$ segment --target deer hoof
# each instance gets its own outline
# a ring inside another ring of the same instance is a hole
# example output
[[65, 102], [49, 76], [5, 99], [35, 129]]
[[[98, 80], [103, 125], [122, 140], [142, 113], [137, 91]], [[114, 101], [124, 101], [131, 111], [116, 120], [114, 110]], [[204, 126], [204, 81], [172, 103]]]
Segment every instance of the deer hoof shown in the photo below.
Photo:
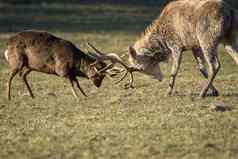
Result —
[[201, 92], [199, 96], [200, 99], [202, 99], [206, 97], [206, 93], [202, 92]]
[[170, 89], [168, 89], [166, 95], [168, 97], [172, 96], [173, 95], [173, 91]]
[[136, 88], [130, 83], [128, 83], [124, 85], [124, 89]]
[[217, 90], [213, 90], [212, 92], [212, 96], [216, 96], [215, 97], [219, 96], [219, 92]]

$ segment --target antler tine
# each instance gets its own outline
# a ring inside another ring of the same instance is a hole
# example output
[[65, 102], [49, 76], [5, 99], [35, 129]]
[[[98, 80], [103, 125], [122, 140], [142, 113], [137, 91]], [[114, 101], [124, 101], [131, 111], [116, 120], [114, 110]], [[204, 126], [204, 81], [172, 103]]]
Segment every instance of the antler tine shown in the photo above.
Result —
[[133, 86], [134, 79], [132, 71], [133, 72], [137, 70], [130, 68], [132, 67], [129, 67], [125, 64], [123, 62], [121, 58], [116, 54], [115, 53], [105, 54], [98, 50], [98, 49], [88, 42], [87, 45], [93, 49], [98, 55], [99, 53], [100, 59], [101, 60], [110, 60], [111, 62], [112, 63], [108, 65], [104, 68], [99, 71], [101, 73], [107, 71], [109, 69], [110, 69], [117, 63], [121, 64], [126, 70], [126, 72], [122, 77], [121, 79], [116, 82], [116, 84], [120, 83], [123, 79], [124, 80], [128, 73], [130, 73], [131, 77], [131, 79], [129, 83], [127, 84], [129, 87], [133, 87], [132, 84]]
[[114, 83], [116, 84], [120, 83], [123, 79], [124, 81], [124, 78], [127, 76], [128, 72], [127, 70], [126, 73], [116, 82]]
[[[98, 62], [102, 60], [101, 58], [102, 58], [100, 54], [96, 53], [94, 53], [90, 51], [87, 49], [86, 48], [87, 53], [92, 57], [96, 58], [95, 62], [89, 65], [91, 66], [96, 66]], [[94, 48], [95, 51], [96, 48], [92, 46], [94, 45], [91, 45], [88, 41], [87, 45]], [[95, 68], [97, 67], [94, 67], [95, 71], [98, 72], [100, 72]]]
[[105, 54], [103, 53], [95, 47], [90, 43], [88, 41], [87, 45], [93, 49], [95, 51], [97, 51], [95, 52], [101, 56], [103, 56]]
[[114, 65], [116, 64], [113, 63], [109, 64], [98, 72], [101, 73], [105, 72], [110, 69], [114, 67]]
[[133, 88], [134, 79], [133, 74], [134, 71], [137, 71], [132, 69], [133, 68], [128, 67], [128, 69], [126, 69], [126, 73], [115, 83], [117, 84], [124, 80], [128, 74], [129, 72], [131, 77], [129, 84], [128, 82], [125, 86], [128, 87]]
[[99, 57], [98, 55], [91, 52], [87, 49], [86, 48], [86, 52], [90, 57], [98, 59], [96, 58], [100, 58]]
[[120, 57], [116, 54], [114, 53], [106, 54], [102, 52], [90, 43], [88, 41], [87, 45], [93, 49], [95, 51], [96, 51], [95, 55], [99, 56], [99, 59], [100, 57], [102, 61], [105, 60], [109, 60], [113, 63], [116, 64], [114, 63], [119, 63], [125, 66], [126, 66], [122, 61]]

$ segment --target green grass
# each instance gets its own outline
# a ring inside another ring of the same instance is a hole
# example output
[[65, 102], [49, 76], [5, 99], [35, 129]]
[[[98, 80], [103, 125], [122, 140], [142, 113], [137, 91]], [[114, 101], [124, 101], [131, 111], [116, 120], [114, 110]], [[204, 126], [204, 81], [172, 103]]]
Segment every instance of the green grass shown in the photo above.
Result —
[[[165, 93], [168, 86], [170, 68], [170, 63], [163, 64], [162, 69], [166, 76], [164, 82], [158, 82], [142, 74], [135, 74], [135, 89], [124, 89], [123, 86], [126, 80], [117, 86], [109, 78], [105, 79], [101, 88], [95, 88], [90, 81], [82, 79], [80, 84], [89, 96], [86, 98], [81, 95], [77, 100], [73, 97], [69, 87], [69, 83], [64, 79], [39, 73], [33, 73], [28, 77], [36, 98], [32, 99], [27, 95], [27, 91], [20, 77], [16, 77], [13, 82], [12, 91], [13, 99], [9, 103], [5, 96], [5, 85], [8, 79], [8, 68], [3, 56], [6, 38], [13, 33], [1, 33], [0, 38], [0, 81], [0, 158], [5, 159], [53, 159], [57, 158], [68, 159], [107, 159], [111, 158], [120, 159], [132, 158], [145, 159], [234, 159], [238, 158], [238, 103], [238, 67], [227, 54], [223, 52], [221, 47], [220, 56], [222, 67], [214, 83], [221, 93], [220, 97], [208, 97], [202, 100], [198, 99], [198, 95], [204, 80], [196, 69], [195, 62], [190, 52], [186, 52], [176, 83], [176, 94], [172, 97], [166, 97]], [[154, 18], [158, 8], [119, 8], [111, 6], [99, 8], [105, 12], [92, 13], [98, 8], [91, 6], [79, 6], [91, 15], [86, 18], [81, 12], [77, 12], [63, 15], [56, 13], [54, 9], [46, 8], [46, 12], [37, 14], [44, 16], [46, 23], [39, 22], [38, 26], [33, 23], [30, 27], [38, 28], [39, 25], [59, 36], [72, 41], [82, 49], [86, 49], [85, 42], [90, 41], [99, 48], [107, 52], [125, 53], [126, 49], [136, 40], [147, 23]], [[91, 22], [93, 27], [84, 29], [78, 24], [74, 26], [75, 30], [71, 30], [72, 17], [80, 19], [88, 19], [88, 27]], [[24, 23], [30, 24], [29, 20], [33, 14], [32, 8], [19, 8], [27, 13]], [[50, 21], [55, 18], [55, 22], [65, 19], [69, 25], [58, 26]], [[229, 109], [224, 112], [214, 110], [213, 106], [221, 106]], [[17, 24], [15, 31], [22, 29], [24, 25]], [[17, 19], [23, 15], [15, 13], [13, 19]], [[7, 28], [7, 24], [3, 24], [0, 29], [3, 30]], [[46, 16], [51, 10], [53, 16]], [[94, 25], [95, 21], [103, 25]], [[51, 24], [53, 28], [47, 29]]]

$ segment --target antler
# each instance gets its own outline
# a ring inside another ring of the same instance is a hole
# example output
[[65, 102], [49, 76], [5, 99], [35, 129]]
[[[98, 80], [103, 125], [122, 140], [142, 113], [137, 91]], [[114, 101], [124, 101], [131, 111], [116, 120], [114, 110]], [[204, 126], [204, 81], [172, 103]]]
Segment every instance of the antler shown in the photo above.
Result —
[[88, 43], [87, 43], [89, 47], [91, 47], [95, 52], [95, 56], [97, 59], [95, 63], [93, 65], [97, 64], [100, 61], [108, 60], [111, 61], [111, 64], [109, 64], [105, 67], [98, 72], [102, 73], [108, 70], [113, 68], [116, 63], [118, 63], [120, 64], [125, 68], [126, 72], [122, 77], [122, 78], [117, 81], [116, 84], [120, 83], [127, 75], [129, 73], [130, 73], [131, 79], [129, 83], [127, 84], [126, 85], [126, 86], [131, 87], [133, 87], [134, 78], [133, 77], [133, 72], [137, 71], [139, 71], [123, 63], [122, 59], [116, 54], [113, 53], [105, 54], [100, 51], [95, 47], [92, 44]]

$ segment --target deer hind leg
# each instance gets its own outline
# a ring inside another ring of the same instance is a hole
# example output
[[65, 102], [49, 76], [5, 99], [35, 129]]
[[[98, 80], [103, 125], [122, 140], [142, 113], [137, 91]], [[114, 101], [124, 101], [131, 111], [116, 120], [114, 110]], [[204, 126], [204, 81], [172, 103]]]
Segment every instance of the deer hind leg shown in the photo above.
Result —
[[228, 53], [234, 60], [238, 65], [238, 30], [237, 32], [233, 34], [229, 37], [228, 38], [227, 40], [226, 38], [225, 47], [225, 48]]
[[[205, 65], [206, 61], [202, 51], [200, 48], [196, 48], [198, 49], [192, 49], [193, 55], [195, 59], [198, 66], [198, 68], [201, 74], [207, 79], [208, 79], [208, 73]], [[219, 96], [219, 92], [217, 90], [213, 85], [212, 83], [210, 86], [210, 88], [212, 92], [212, 96]]]
[[27, 80], [27, 76], [31, 71], [31, 70], [27, 68], [26, 71], [23, 72], [22, 78], [28, 90], [29, 94], [33, 99], [34, 97], [34, 96], [30, 86]]
[[8, 62], [10, 66], [11, 70], [10, 76], [7, 84], [7, 94], [8, 100], [11, 100], [11, 87], [12, 81], [16, 74], [19, 73], [20, 70], [21, 72], [24, 66], [24, 59], [25, 61], [24, 57], [23, 50], [16, 48], [9, 48], [7, 51], [6, 55], [5, 55]]
[[11, 85], [12, 81], [15, 76], [19, 71], [19, 69], [15, 69], [11, 72], [10, 77], [8, 81], [7, 88], [7, 94], [8, 100], [11, 100]]
[[218, 72], [220, 68], [220, 62], [217, 55], [218, 41], [215, 41], [209, 45], [209, 43], [207, 44], [203, 43], [201, 44], [202, 50], [204, 54], [204, 56], [207, 62], [209, 67], [208, 80], [200, 93], [200, 98], [204, 98], [206, 95], [209, 88], [210, 87], [211, 87], [213, 80], [214, 82], [215, 77]]
[[167, 95], [170, 95], [168, 96], [172, 95], [174, 86], [175, 84], [176, 77], [178, 73], [181, 63], [182, 57], [182, 53], [179, 49], [179, 51], [173, 51], [172, 54], [173, 62], [172, 67], [171, 76], [169, 84], [169, 89], [168, 87]]

